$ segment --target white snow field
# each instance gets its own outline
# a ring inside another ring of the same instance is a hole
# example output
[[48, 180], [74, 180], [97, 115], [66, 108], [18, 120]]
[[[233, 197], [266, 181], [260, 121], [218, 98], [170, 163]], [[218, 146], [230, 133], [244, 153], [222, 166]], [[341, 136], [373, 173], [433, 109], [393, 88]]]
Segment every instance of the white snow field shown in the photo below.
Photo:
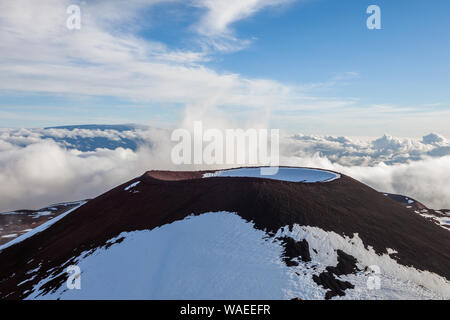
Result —
[[224, 170], [204, 174], [204, 178], [217, 176], [226, 177], [242, 177], [265, 178], [276, 180], [295, 182], [313, 183], [316, 182], [328, 182], [340, 178], [340, 174], [324, 170], [304, 168], [284, 167], [280, 167], [275, 175], [265, 175], [261, 174], [261, 167], [254, 167], [252, 168], [243, 168]]
[[[337, 278], [345, 281], [349, 281], [356, 287], [352, 289], [347, 289], [345, 297], [335, 297], [335, 299], [450, 299], [450, 282], [438, 275], [427, 271], [421, 271], [411, 267], [407, 267], [398, 263], [390, 256], [396, 253], [394, 249], [387, 248], [388, 253], [381, 255], [376, 254], [372, 247], [365, 248], [363, 242], [356, 232], [352, 237], [342, 236], [334, 232], [328, 232], [316, 227], [294, 225], [292, 232], [285, 228], [283, 232], [278, 232], [276, 236], [288, 236], [298, 241], [305, 239], [309, 244], [312, 263], [318, 263], [318, 270], [324, 271], [324, 267], [337, 265], [337, 249], [341, 250], [357, 259], [358, 267], [361, 271], [356, 274], [344, 275]], [[374, 289], [367, 285], [367, 281], [370, 281], [378, 277], [380, 285], [379, 289]], [[369, 267], [369, 271], [363, 271], [365, 267]]]
[[[40, 287], [53, 278], [44, 279], [36, 286], [28, 299], [235, 299], [289, 299], [297, 297], [304, 299], [324, 299], [326, 290], [313, 281], [312, 275], [321, 273], [328, 266], [337, 264], [336, 249], [341, 249], [357, 258], [360, 263], [359, 267], [376, 264], [380, 266], [380, 289], [371, 291], [366, 284], [372, 275], [363, 272], [343, 277], [355, 284], [355, 289], [347, 290], [344, 298], [359, 299], [431, 299], [450, 298], [450, 283], [436, 275], [401, 266], [387, 255], [379, 257], [371, 250], [365, 249], [357, 235], [350, 239], [316, 228], [295, 226], [292, 232], [279, 230], [277, 236], [286, 235], [298, 240], [305, 239], [309, 242], [312, 261], [307, 263], [300, 262], [299, 266], [287, 267], [281, 259], [283, 248], [279, 240], [268, 235], [234, 213], [224, 212], [213, 212], [195, 216], [150, 230], [123, 233], [107, 242], [113, 244], [107, 249], [99, 248], [91, 254], [83, 253], [75, 260], [81, 271], [81, 289], [68, 290], [65, 282], [57, 291], [43, 295]], [[114, 243], [123, 237], [123, 242]]]

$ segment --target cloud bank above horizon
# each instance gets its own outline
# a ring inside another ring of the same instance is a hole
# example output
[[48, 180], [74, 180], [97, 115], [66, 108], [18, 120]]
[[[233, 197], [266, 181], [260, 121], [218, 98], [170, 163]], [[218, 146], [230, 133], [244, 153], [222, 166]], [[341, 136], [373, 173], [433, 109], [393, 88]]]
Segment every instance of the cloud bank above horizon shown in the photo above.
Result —
[[[0, 129], [0, 211], [37, 208], [59, 202], [92, 198], [151, 169], [183, 170], [224, 168], [217, 166], [175, 166], [170, 159], [170, 152], [174, 143], [170, 141], [170, 131], [152, 128], [125, 126], [109, 126], [96, 128]], [[409, 139], [386, 136], [371, 140], [360, 140], [343, 137], [325, 136], [295, 135], [283, 135], [280, 142], [280, 165], [315, 167], [334, 170], [348, 175], [367, 184], [379, 191], [403, 194], [416, 199], [433, 208], [440, 209], [450, 207], [450, 187], [448, 183], [450, 176], [450, 141], [438, 134], [430, 134], [420, 139]]]

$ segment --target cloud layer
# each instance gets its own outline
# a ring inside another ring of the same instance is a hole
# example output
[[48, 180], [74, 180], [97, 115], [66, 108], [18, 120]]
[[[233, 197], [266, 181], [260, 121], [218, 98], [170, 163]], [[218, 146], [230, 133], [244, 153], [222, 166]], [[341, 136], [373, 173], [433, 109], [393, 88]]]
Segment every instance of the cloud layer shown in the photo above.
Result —
[[[269, 79], [249, 78], [238, 74], [217, 72], [203, 64], [211, 52], [205, 47], [196, 51], [169, 49], [164, 43], [138, 37], [132, 32], [127, 32], [131, 21], [139, 21], [142, 11], [160, 4], [165, 1], [144, 1], [136, 0], [124, 2], [118, 1], [98, 1], [86, 2], [81, 9], [81, 30], [69, 30], [66, 26], [66, 8], [72, 3], [68, 0], [51, 0], [35, 1], [19, 0], [2, 2], [0, 6], [0, 72], [1, 90], [8, 92], [22, 92], [72, 96], [107, 96], [143, 102], [190, 105], [233, 106], [252, 108], [268, 108], [279, 105], [288, 108], [299, 108], [307, 104], [320, 106], [321, 101], [316, 101], [305, 92], [304, 88], [287, 85]], [[218, 46], [219, 36], [225, 34], [232, 22], [245, 18], [265, 7], [279, 5], [287, 1], [281, 0], [216, 1], [188, 1], [193, 6], [199, 6], [204, 12], [197, 27], [198, 33], [205, 34]]]
[[[0, 211], [42, 207], [53, 203], [94, 197], [150, 169], [193, 170], [207, 167], [175, 166], [170, 159], [170, 154], [173, 144], [170, 140], [170, 130], [124, 127], [119, 129], [98, 127], [86, 129], [0, 129]], [[442, 136], [435, 134], [428, 135], [421, 139], [402, 139], [386, 136], [371, 140], [357, 140], [344, 137], [322, 136], [309, 136], [297, 134], [282, 137], [280, 149], [281, 155], [281, 164], [314, 167], [332, 169], [353, 177], [381, 191], [405, 194], [423, 202], [433, 208], [450, 208], [450, 143]]]
[[[69, 99], [110, 98], [132, 102], [183, 107], [182, 126], [187, 126], [199, 118], [214, 128], [257, 127], [282, 124], [316, 133], [317, 126], [337, 133], [350, 128], [366, 132], [387, 126], [396, 127], [400, 124], [408, 128], [447, 128], [448, 110], [413, 112], [415, 108], [407, 109], [386, 105], [374, 105], [364, 109], [357, 106], [354, 98], [316, 97], [316, 92], [346, 81], [338, 76], [328, 81], [310, 85], [287, 84], [269, 79], [247, 77], [240, 74], [214, 70], [206, 64], [215, 53], [242, 49], [248, 42], [236, 36], [232, 25], [263, 10], [289, 4], [290, 0], [192, 0], [188, 1], [172, 0], [102, 0], [82, 2], [82, 30], [66, 29], [67, 7], [73, 2], [68, 0], [18, 0], [0, 2], [0, 94], [16, 93], [24, 97], [24, 106], [28, 93]], [[0, 210], [40, 207], [55, 202], [92, 197], [149, 169], [185, 169], [172, 166], [169, 158], [171, 145], [168, 131], [140, 128], [127, 130], [101, 129], [0, 129]], [[357, 140], [344, 137], [301, 135], [283, 137], [281, 148], [283, 164], [304, 165], [334, 169], [350, 175], [382, 191], [405, 193], [433, 207], [450, 207], [448, 184], [450, 145], [445, 138], [433, 133], [421, 139], [402, 139], [386, 136], [373, 140]], [[147, 25], [142, 13], [162, 4], [173, 3], [197, 8], [200, 12], [189, 25], [200, 45], [174, 49], [161, 42], [141, 37], [135, 28]], [[23, 116], [0, 110], [0, 116], [4, 119]], [[358, 75], [347, 72], [346, 77]], [[40, 116], [36, 111], [31, 117]]]

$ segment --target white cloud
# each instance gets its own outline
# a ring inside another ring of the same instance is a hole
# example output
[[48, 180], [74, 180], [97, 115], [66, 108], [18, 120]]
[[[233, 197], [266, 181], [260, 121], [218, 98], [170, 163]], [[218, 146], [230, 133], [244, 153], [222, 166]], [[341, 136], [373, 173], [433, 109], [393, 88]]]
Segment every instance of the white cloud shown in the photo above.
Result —
[[[381, 104], [368, 109], [348, 108], [356, 103], [355, 99], [320, 98], [311, 95], [312, 88], [333, 86], [355, 74], [334, 78], [327, 82], [310, 86], [294, 86], [267, 79], [255, 79], [236, 74], [216, 72], [202, 63], [211, 58], [208, 51], [172, 50], [162, 43], [136, 37], [129, 21], [140, 21], [142, 11], [161, 2], [156, 1], [90, 1], [82, 4], [82, 30], [67, 30], [66, 25], [68, 0], [18, 0], [0, 2], [0, 82], [2, 92], [47, 93], [64, 96], [111, 96], [135, 101], [156, 102], [163, 104], [181, 104], [185, 106], [184, 125], [200, 118], [217, 127], [236, 127], [236, 121], [223, 109], [234, 108], [247, 115], [246, 124], [257, 128], [273, 119], [289, 118], [298, 129], [302, 122], [329, 128], [338, 125], [340, 129], [359, 125], [366, 130], [371, 126], [396, 126], [400, 120], [406, 123], [405, 127], [436, 127], [439, 121], [444, 123], [438, 127], [447, 127], [448, 111], [440, 111], [439, 117], [426, 112], [409, 114], [399, 119], [392, 117], [408, 110]], [[15, 131], [0, 130], [0, 210], [42, 206], [55, 202], [92, 197], [149, 169], [170, 168], [168, 135], [151, 131], [120, 133], [109, 131], [46, 131], [55, 138], [82, 137], [103, 137], [113, 140], [142, 138], [153, 142], [152, 150], [145, 146], [136, 151], [124, 149], [88, 151], [66, 150], [63, 145], [43, 139], [43, 131], [20, 129]], [[395, 138], [386, 136], [371, 142], [355, 141], [347, 138], [308, 136], [299, 135], [294, 139], [288, 138], [282, 145], [283, 158], [286, 163], [333, 168], [358, 178], [381, 190], [405, 193], [435, 207], [450, 207], [447, 168], [450, 146], [447, 140], [437, 135], [426, 136], [421, 140]], [[284, 0], [215, 1], [199, 0], [189, 3], [206, 9], [195, 27], [216, 49], [229, 50], [246, 43], [236, 39], [231, 28], [234, 23], [263, 10], [288, 3]], [[330, 111], [327, 118], [319, 114], [294, 117], [289, 113], [297, 110], [314, 111], [319, 109]], [[271, 110], [283, 111], [271, 116]]]
[[[210, 59], [204, 51], [170, 50], [165, 44], [137, 37], [127, 30], [128, 20], [138, 17], [143, 8], [157, 4], [161, 1], [135, 1], [126, 3], [118, 1], [99, 1], [86, 3], [81, 6], [82, 19], [81, 30], [68, 30], [64, 24], [68, 16], [65, 10], [71, 1], [44, 0], [39, 2], [22, 0], [4, 2], [0, 4], [0, 74], [1, 90], [8, 92], [47, 93], [55, 95], [76, 96], [111, 96], [129, 100], [194, 106], [209, 104], [212, 109], [218, 106], [237, 106], [241, 108], [271, 108], [304, 109], [321, 108], [325, 106], [353, 104], [350, 99], [319, 99], [310, 96], [307, 89], [290, 85], [267, 79], [253, 79], [230, 73], [219, 73], [201, 64], [205, 60]], [[263, 8], [279, 4], [286, 1], [237, 1], [231, 2], [197, 2], [209, 9], [205, 16], [206, 21], [218, 19], [222, 21], [214, 28], [218, 30]], [[223, 18], [219, 12], [223, 6], [228, 7]]]
[[446, 138], [439, 134], [433, 133], [423, 136], [422, 143], [426, 144], [435, 145], [443, 145], [447, 144], [447, 142]]
[[320, 156], [316, 154], [315, 156], [295, 157], [283, 157], [281, 161], [284, 165], [306, 166], [334, 170], [347, 175], [366, 184], [379, 191], [405, 195], [420, 201], [431, 208], [438, 209], [450, 208], [450, 185], [448, 182], [450, 178], [450, 156], [435, 158], [428, 157], [421, 160], [412, 161], [400, 164], [387, 165], [382, 162], [372, 166], [345, 166], [331, 161], [326, 157]]
[[230, 33], [229, 26], [233, 23], [246, 18], [265, 8], [283, 5], [293, 2], [291, 0], [194, 0], [195, 5], [206, 8], [207, 12], [203, 17], [197, 27], [199, 33], [210, 36], [217, 36]]
[[344, 137], [323, 136], [305, 135], [299, 134], [293, 136], [287, 140], [285, 146], [285, 154], [299, 157], [317, 154], [341, 165], [348, 166], [358, 165], [371, 166], [377, 165], [381, 163], [390, 164], [395, 164], [404, 163], [414, 160], [421, 160], [434, 155], [439, 156], [450, 155], [450, 151], [445, 154], [445, 151], [450, 145], [441, 135], [442, 141], [439, 145], [424, 142], [429, 135], [425, 136], [423, 139], [399, 138], [386, 135], [376, 139], [366, 140], [357, 140]]
[[[170, 154], [173, 143], [169, 140], [170, 130], [141, 129], [124, 131], [88, 129], [0, 129], [0, 211], [28, 208], [38, 208], [57, 202], [77, 200], [94, 197], [121, 183], [152, 169], [191, 170], [205, 168], [205, 166], [174, 166], [170, 160]], [[298, 135], [293, 138], [288, 136], [282, 137], [280, 149], [282, 165], [308, 166], [335, 170], [344, 173], [369, 185], [380, 191], [399, 193], [415, 198], [434, 208], [450, 208], [450, 148], [447, 155], [431, 156], [432, 151], [450, 146], [448, 142], [437, 146], [423, 143], [421, 139], [403, 139], [385, 136], [379, 139], [362, 141], [343, 137]], [[100, 137], [113, 141], [128, 139], [139, 142], [140, 147], [136, 150], [127, 149], [127, 145], [113, 150], [101, 148], [82, 152], [73, 147], [66, 139], [85, 139], [90, 142], [94, 137]], [[211, 127], [222, 127], [229, 124], [226, 119], [218, 119], [207, 125]]]
[[[318, 83], [303, 85], [287, 84], [269, 79], [253, 78], [236, 73], [218, 72], [205, 64], [216, 56], [209, 49], [171, 49], [166, 44], [137, 36], [136, 28], [151, 26], [152, 21], [143, 18], [147, 10], [168, 1], [158, 0], [107, 1], [103, 0], [81, 2], [81, 30], [67, 30], [66, 25], [68, 0], [18, 0], [0, 2], [0, 93], [26, 94], [35, 93], [72, 99], [97, 98], [118, 98], [126, 104], [143, 103], [162, 108], [176, 105], [178, 109], [189, 108], [186, 112], [192, 114], [200, 110], [199, 117], [205, 109], [212, 109], [211, 113], [219, 109], [233, 108], [239, 111], [239, 116], [251, 118], [258, 112], [271, 112], [271, 123], [280, 127], [312, 132], [326, 128], [327, 132], [337, 132], [341, 134], [356, 135], [363, 131], [371, 135], [379, 135], [380, 126], [398, 134], [411, 135], [413, 129], [432, 128], [448, 134], [447, 121], [450, 112], [437, 108], [398, 107], [387, 105], [374, 105], [367, 108], [352, 97], [334, 97], [327, 95], [329, 88], [353, 81], [358, 74], [354, 72], [347, 72]], [[232, 27], [233, 23], [249, 17], [265, 9], [274, 9], [291, 2], [287, 0], [213, 1], [203, 0], [184, 2], [173, 0], [176, 6], [197, 6], [203, 9], [198, 22], [192, 22], [201, 34], [200, 38], [221, 50], [232, 50], [236, 46], [247, 45], [233, 35]], [[45, 120], [36, 111], [18, 112], [7, 106], [9, 111], [0, 111], [0, 117], [22, 123], [39, 118], [42, 124]], [[125, 109], [114, 120], [120, 117], [132, 122], [139, 119], [129, 119]], [[46, 117], [56, 123], [58, 117], [47, 112]]]
[[66, 136], [71, 138], [77, 136], [89, 139], [95, 136], [102, 136], [113, 140], [119, 137], [134, 138], [138, 136], [147, 139], [148, 143], [152, 143], [153, 149], [145, 145], [136, 151], [124, 148], [117, 148], [113, 150], [100, 148], [93, 151], [82, 152], [75, 149], [66, 149], [63, 143], [57, 143], [51, 139], [42, 139], [43, 130], [8, 130], [2, 129], [0, 143], [0, 211], [15, 209], [39, 208], [51, 203], [94, 197], [152, 168], [168, 168], [170, 150], [166, 150], [169, 146], [159, 142], [168, 142], [168, 135], [158, 130], [150, 130], [138, 133], [129, 132], [119, 133], [110, 130], [100, 133], [95, 130], [81, 130], [70, 132], [66, 130], [48, 130], [47, 134], [56, 137]]
[[252, 41], [248, 39], [241, 39], [235, 36], [235, 32], [231, 29], [231, 25], [236, 22], [246, 19], [264, 9], [282, 7], [297, 0], [192, 0], [192, 5], [201, 8], [205, 10], [205, 14], [201, 17], [199, 22], [194, 25], [194, 29], [202, 38], [198, 40], [207, 49], [212, 48], [218, 51], [229, 52], [241, 50], [250, 45]]

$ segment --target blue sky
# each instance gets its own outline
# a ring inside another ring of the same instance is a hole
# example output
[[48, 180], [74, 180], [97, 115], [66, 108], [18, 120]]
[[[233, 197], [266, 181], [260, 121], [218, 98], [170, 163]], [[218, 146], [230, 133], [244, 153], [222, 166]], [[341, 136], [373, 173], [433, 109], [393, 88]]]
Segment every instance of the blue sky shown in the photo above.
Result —
[[[92, 123], [140, 123], [158, 126], [175, 126], [188, 119], [211, 119], [224, 117], [232, 123], [249, 123], [259, 120], [269, 126], [302, 133], [360, 136], [374, 136], [387, 133], [399, 136], [418, 137], [430, 132], [438, 132], [450, 138], [450, 18], [450, 2], [443, 0], [401, 0], [391, 1], [371, 0], [316, 0], [182, 1], [134, 0], [125, 5], [119, 1], [98, 1], [86, 2], [46, 0], [38, 3], [31, 1], [18, 1], [0, 5], [0, 35], [3, 40], [0, 46], [0, 127], [35, 127], [55, 125]], [[65, 27], [67, 6], [74, 3], [81, 7], [81, 30], [69, 30]], [[368, 30], [366, 26], [366, 8], [373, 3], [381, 8], [382, 30]]]

